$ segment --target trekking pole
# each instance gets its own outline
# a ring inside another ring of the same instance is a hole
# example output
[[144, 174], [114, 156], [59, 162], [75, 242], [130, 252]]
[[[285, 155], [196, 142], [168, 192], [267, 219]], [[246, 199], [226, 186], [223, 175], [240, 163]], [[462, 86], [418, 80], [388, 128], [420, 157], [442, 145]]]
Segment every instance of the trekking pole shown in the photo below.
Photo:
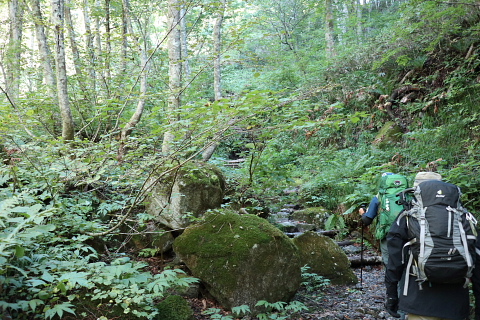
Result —
[[[361, 219], [361, 245], [360, 264], [360, 290], [363, 290], [363, 273], [364, 261], [363, 257], [364, 247], [364, 226], [363, 219]], [[367, 213], [366, 212], [365, 204], [360, 207], [364, 210], [363, 214]]]
[[363, 260], [364, 242], [364, 224], [362, 219], [361, 224], [361, 245], [360, 270], [360, 290], [363, 290]]

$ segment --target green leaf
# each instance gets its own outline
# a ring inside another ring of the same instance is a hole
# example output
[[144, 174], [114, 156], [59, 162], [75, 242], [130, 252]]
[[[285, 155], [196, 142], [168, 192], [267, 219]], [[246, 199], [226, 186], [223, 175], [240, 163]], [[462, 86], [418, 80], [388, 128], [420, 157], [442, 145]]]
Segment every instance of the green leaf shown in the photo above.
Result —
[[32, 279], [28, 282], [30, 283], [32, 287], [40, 286], [41, 285], [45, 285], [46, 283], [46, 282], [40, 279]]
[[55, 278], [49, 273], [48, 272], [44, 272], [41, 277], [41, 279], [45, 280], [45, 281], [50, 283], [54, 281]]
[[91, 273], [83, 272], [70, 272], [62, 275], [59, 280], [61, 281], [64, 280], [68, 280], [74, 287], [77, 283], [81, 286], [87, 286], [91, 282], [87, 279], [90, 274]]
[[20, 258], [24, 256], [25, 252], [25, 248], [21, 246], [17, 245], [15, 248], [15, 256], [18, 258]]
[[33, 299], [28, 302], [30, 307], [33, 311], [35, 311], [38, 305], [43, 305], [44, 303], [45, 302], [39, 299]]
[[64, 294], [66, 294], [67, 289], [64, 282], [61, 282], [57, 284], [57, 288]]

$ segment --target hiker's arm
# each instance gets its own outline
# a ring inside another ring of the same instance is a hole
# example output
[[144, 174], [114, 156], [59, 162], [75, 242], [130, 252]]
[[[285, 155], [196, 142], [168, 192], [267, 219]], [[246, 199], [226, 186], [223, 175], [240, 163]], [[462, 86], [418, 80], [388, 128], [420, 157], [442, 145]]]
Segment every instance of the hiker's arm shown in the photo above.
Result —
[[368, 207], [366, 212], [363, 214], [362, 215], [362, 220], [365, 226], [366, 225], [367, 226], [371, 224], [373, 220], [376, 216], [378, 212], [379, 202], [377, 196], [373, 197]]
[[398, 295], [397, 287], [404, 270], [404, 265], [402, 262], [402, 255], [403, 247], [407, 240], [408, 235], [407, 231], [406, 218], [402, 217], [401, 219], [393, 223], [387, 236], [387, 243], [389, 255], [388, 264], [385, 271], [385, 283], [387, 291], [387, 295], [393, 297]]

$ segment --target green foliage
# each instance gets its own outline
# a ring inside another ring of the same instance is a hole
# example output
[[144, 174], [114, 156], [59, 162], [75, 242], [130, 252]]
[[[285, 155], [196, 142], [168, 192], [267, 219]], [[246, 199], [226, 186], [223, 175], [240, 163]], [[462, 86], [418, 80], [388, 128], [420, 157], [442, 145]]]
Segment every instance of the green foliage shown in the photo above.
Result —
[[339, 214], [331, 214], [325, 223], [325, 228], [328, 230], [338, 230], [345, 231], [346, 226], [345, 221], [343, 216]]
[[176, 295], [170, 295], [163, 301], [156, 305], [158, 313], [156, 318], [160, 320], [189, 320], [193, 319], [193, 311], [187, 301], [183, 297]]
[[327, 210], [335, 211], [339, 205], [345, 201], [345, 196], [351, 194], [360, 189], [359, 185], [364, 182], [361, 178], [365, 172], [365, 170], [381, 159], [376, 159], [366, 151], [365, 153], [359, 150], [349, 149], [346, 149], [328, 154], [322, 152], [303, 159], [310, 161], [305, 165], [312, 165], [311, 170], [318, 174], [314, 176], [311, 175], [302, 187], [300, 195], [308, 206], [324, 206]]
[[316, 292], [320, 292], [324, 289], [330, 285], [330, 280], [325, 278], [325, 277], [318, 275], [319, 274], [309, 272], [310, 266], [306, 265], [301, 268], [302, 274], [302, 278], [303, 280], [302, 285], [306, 290], [309, 293]]
[[480, 160], [477, 153], [477, 155], [471, 157], [466, 161], [459, 163], [448, 169], [438, 171], [441, 173], [444, 180], [455, 184], [461, 188], [463, 196], [462, 197], [462, 201], [465, 207], [469, 209], [475, 215], [477, 219], [480, 217], [480, 180], [479, 176], [480, 166]]
[[[280, 302], [270, 303], [264, 300], [262, 300], [257, 302], [256, 307], [266, 311], [259, 313], [255, 313], [255, 316], [260, 320], [270, 320], [293, 319], [297, 319], [300, 312], [308, 309], [304, 304], [298, 301], [292, 301], [289, 303], [284, 302]], [[221, 310], [214, 308], [210, 308], [203, 312], [203, 314], [210, 315], [210, 319], [221, 320], [231, 320], [235, 319], [233, 316], [220, 314]], [[232, 308], [232, 313], [236, 316], [248, 315], [252, 313], [249, 307], [245, 305], [241, 306]]]
[[178, 287], [187, 287], [198, 280], [186, 276], [182, 270], [170, 270], [154, 275], [145, 270], [146, 264], [132, 261], [124, 254], [102, 261], [97, 251], [88, 244], [99, 240], [87, 235], [89, 231], [102, 230], [117, 218], [111, 216], [134, 204], [134, 194], [142, 181], [134, 181], [145, 172], [127, 163], [123, 166], [110, 162], [103, 147], [79, 142], [78, 149], [68, 149], [64, 144], [42, 149], [34, 144], [22, 146], [21, 160], [0, 168], [0, 178], [2, 185], [0, 189], [0, 246], [0, 280], [3, 299], [0, 303], [0, 308], [16, 319], [29, 319], [33, 317], [42, 317], [47, 319], [64, 318], [68, 313], [81, 317], [106, 309], [103, 313], [123, 315], [125, 319], [153, 317], [157, 312], [154, 306], [156, 300], [168, 296], [168, 290]]
[[[112, 52], [104, 53], [90, 71], [105, 76], [101, 85], [93, 78], [78, 73], [68, 79], [78, 139], [65, 144], [55, 139], [61, 131], [56, 103], [35, 69], [26, 63], [21, 79], [24, 90], [12, 105], [5, 99], [0, 102], [0, 154], [3, 161], [0, 166], [0, 276], [2, 295], [1, 307], [18, 319], [35, 317], [53, 319], [98, 309], [115, 309], [119, 317], [154, 317], [156, 300], [168, 296], [167, 288], [187, 284], [176, 271], [154, 276], [144, 271], [145, 265], [128, 260], [119, 247], [108, 260], [91, 247], [91, 243], [110, 244], [111, 234], [92, 239], [88, 234], [105, 231], [126, 216], [142, 225], [152, 218], [144, 214], [141, 205], [143, 183], [154, 168], [171, 168], [190, 157], [197, 159], [202, 148], [216, 138], [221, 143], [213, 159], [219, 167], [231, 154], [246, 159], [240, 169], [223, 168], [228, 178], [228, 199], [254, 213], [267, 213], [285, 203], [298, 201], [307, 206], [322, 206], [334, 213], [327, 221], [327, 228], [345, 229], [345, 216], [376, 194], [376, 178], [384, 171], [414, 173], [421, 170], [437, 169], [446, 180], [462, 187], [464, 205], [479, 217], [480, 200], [479, 156], [480, 126], [478, 73], [480, 61], [475, 41], [478, 37], [479, 11], [473, 0], [454, 3], [416, 1], [366, 2], [361, 8], [362, 18], [347, 4], [337, 2], [333, 7], [342, 27], [336, 29], [336, 57], [327, 57], [325, 51], [324, 8], [315, 1], [257, 1], [246, 11], [244, 0], [229, 3], [224, 29], [223, 84], [225, 99], [212, 102], [212, 78], [208, 73], [211, 57], [208, 48], [211, 31], [210, 18], [218, 12], [217, 3], [213, 2], [189, 9], [186, 17], [196, 16], [196, 22], [188, 25], [190, 53], [188, 57], [193, 72], [182, 91], [183, 104], [174, 115], [178, 122], [169, 125], [165, 111], [167, 71], [166, 52], [147, 49], [152, 63], [142, 120], [125, 143], [126, 153], [119, 159], [118, 131], [131, 115], [139, 95], [138, 76], [142, 67], [135, 45], [125, 56], [119, 55], [121, 42], [112, 41]], [[154, 38], [164, 30], [148, 23], [157, 19], [158, 3], [133, 1], [131, 9], [140, 23], [131, 27], [135, 36], [150, 34]], [[421, 87], [424, 95], [413, 103], [393, 105], [393, 117], [380, 108], [378, 95], [391, 95], [394, 90], [408, 84]], [[379, 149], [371, 145], [376, 133], [387, 120], [404, 124], [403, 138], [400, 144]], [[175, 132], [174, 155], [166, 157], [162, 154], [159, 138], [168, 128]], [[261, 306], [271, 308], [264, 318], [284, 318], [288, 304], [262, 302]], [[81, 60], [90, 55], [85, 44], [79, 41]], [[120, 10], [113, 10], [111, 18], [114, 24], [121, 22]], [[232, 319], [216, 310], [211, 318]], [[143, 249], [141, 256], [155, 255], [155, 249]], [[239, 307], [234, 314], [248, 314], [249, 310]], [[112, 40], [122, 35], [112, 28]], [[35, 53], [24, 51], [22, 57], [34, 57]], [[102, 9], [95, 7], [94, 15], [102, 15]], [[310, 274], [312, 282], [322, 281]], [[400, 82], [410, 70], [411, 76]], [[104, 33], [97, 39], [107, 39]]]

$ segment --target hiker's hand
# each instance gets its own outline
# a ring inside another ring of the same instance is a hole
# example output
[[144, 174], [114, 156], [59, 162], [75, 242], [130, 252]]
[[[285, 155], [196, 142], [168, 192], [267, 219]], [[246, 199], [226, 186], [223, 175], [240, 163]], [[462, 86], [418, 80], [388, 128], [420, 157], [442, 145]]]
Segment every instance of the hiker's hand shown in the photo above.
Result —
[[385, 303], [385, 307], [387, 311], [391, 316], [396, 318], [400, 318], [400, 314], [396, 311], [398, 311], [398, 298], [394, 297], [388, 297], [388, 295]]

